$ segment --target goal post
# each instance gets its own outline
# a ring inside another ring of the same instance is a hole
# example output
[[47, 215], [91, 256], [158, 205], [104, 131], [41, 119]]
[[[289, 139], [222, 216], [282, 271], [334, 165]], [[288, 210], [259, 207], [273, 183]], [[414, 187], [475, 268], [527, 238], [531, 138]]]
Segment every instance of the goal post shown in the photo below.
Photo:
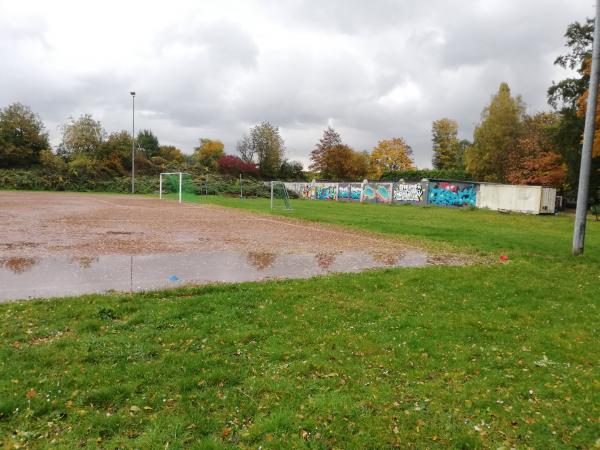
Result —
[[[271, 210], [279, 208], [288, 211], [292, 211], [289, 194], [286, 187], [284, 182], [278, 181], [270, 181], [270, 208]], [[281, 200], [284, 204], [278, 204], [277, 200]]]
[[172, 193], [177, 193], [179, 203], [182, 203], [183, 199], [184, 188], [189, 182], [189, 178], [190, 174], [183, 172], [164, 172], [159, 174], [159, 199], [163, 199], [163, 194]]

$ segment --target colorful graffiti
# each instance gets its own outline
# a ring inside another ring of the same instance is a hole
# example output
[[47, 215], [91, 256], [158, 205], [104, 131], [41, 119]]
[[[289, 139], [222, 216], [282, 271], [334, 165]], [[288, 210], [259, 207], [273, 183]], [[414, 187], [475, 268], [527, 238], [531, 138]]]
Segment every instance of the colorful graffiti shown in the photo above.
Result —
[[377, 185], [376, 196], [376, 202], [379, 203], [390, 203], [391, 201], [391, 191], [392, 185], [390, 184], [379, 184], [381, 185]]
[[376, 187], [366, 184], [363, 188], [362, 197], [362, 201], [365, 202], [376, 202], [377, 197], [376, 196]]
[[434, 205], [449, 206], [459, 206], [476, 205], [476, 188], [474, 184], [443, 182], [434, 182], [430, 184], [428, 199], [429, 203]]
[[362, 189], [362, 185], [360, 184], [353, 184], [355, 185], [350, 185], [350, 200], [359, 202], [361, 201]]
[[311, 185], [307, 184], [302, 186], [302, 187], [298, 193], [299, 194], [301, 198], [314, 198], [314, 189]]
[[321, 200], [336, 200], [336, 185], [334, 184], [326, 185], [322, 184], [316, 186], [316, 199]]
[[351, 189], [349, 184], [339, 184], [338, 187], [338, 200], [345, 201], [351, 200], [350, 199], [350, 191]]
[[422, 201], [423, 197], [423, 186], [419, 183], [414, 184], [395, 184], [393, 191], [393, 202], [413, 202], [417, 203]]

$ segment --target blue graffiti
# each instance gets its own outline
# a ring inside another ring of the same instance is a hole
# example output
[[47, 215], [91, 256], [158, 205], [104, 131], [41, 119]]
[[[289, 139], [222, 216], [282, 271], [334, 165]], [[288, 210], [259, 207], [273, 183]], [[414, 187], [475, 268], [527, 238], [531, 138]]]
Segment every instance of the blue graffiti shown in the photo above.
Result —
[[346, 200], [350, 199], [350, 186], [346, 185], [347, 186], [341, 185], [340, 185], [338, 189], [338, 199], [341, 200]]
[[462, 184], [441, 182], [439, 183], [435, 183], [431, 186], [430, 186], [428, 199], [430, 204], [446, 206], [457, 206], [476, 205], [476, 190], [474, 185], [470, 184]]
[[363, 201], [368, 202], [375, 202], [376, 200], [376, 192], [374, 187], [370, 185], [365, 185], [363, 189]]
[[351, 186], [351, 188], [350, 199], [354, 201], [360, 201], [361, 199], [362, 188], [360, 187]]
[[333, 186], [317, 186], [316, 191], [316, 199], [323, 200], [335, 200], [335, 187]]

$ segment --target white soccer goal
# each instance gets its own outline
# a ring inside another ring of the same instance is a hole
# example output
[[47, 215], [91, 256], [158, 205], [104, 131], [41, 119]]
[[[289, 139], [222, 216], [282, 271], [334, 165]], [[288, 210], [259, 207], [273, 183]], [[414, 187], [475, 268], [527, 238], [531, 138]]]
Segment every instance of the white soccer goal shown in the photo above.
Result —
[[[271, 210], [278, 208], [282, 208], [290, 212], [292, 209], [290, 202], [289, 194], [286, 187], [284, 182], [278, 181], [270, 181], [270, 206]], [[276, 200], [282, 200], [284, 205], [277, 205]]]
[[178, 197], [179, 203], [182, 203], [183, 181], [183, 176], [188, 174], [181, 172], [169, 172], [167, 173], [160, 173], [159, 178], [159, 198], [162, 199], [163, 197], [163, 179], [166, 179], [168, 177], [176, 177], [176, 182], [178, 182]]

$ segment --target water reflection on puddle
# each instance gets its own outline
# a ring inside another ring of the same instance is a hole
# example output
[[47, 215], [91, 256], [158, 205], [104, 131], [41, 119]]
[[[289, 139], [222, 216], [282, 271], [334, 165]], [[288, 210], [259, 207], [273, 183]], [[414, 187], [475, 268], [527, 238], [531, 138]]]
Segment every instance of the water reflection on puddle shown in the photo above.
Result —
[[273, 278], [304, 278], [332, 272], [355, 272], [376, 267], [413, 267], [427, 265], [428, 255], [414, 250], [400, 255], [382, 255], [359, 252], [278, 255], [267, 252], [238, 253], [234, 252], [218, 252], [163, 254], [135, 256], [118, 255], [94, 257], [14, 257], [0, 258], [0, 302], [15, 299], [75, 295], [110, 291], [140, 291], [194, 284], [203, 284], [213, 282], [227, 282], [256, 281]]

